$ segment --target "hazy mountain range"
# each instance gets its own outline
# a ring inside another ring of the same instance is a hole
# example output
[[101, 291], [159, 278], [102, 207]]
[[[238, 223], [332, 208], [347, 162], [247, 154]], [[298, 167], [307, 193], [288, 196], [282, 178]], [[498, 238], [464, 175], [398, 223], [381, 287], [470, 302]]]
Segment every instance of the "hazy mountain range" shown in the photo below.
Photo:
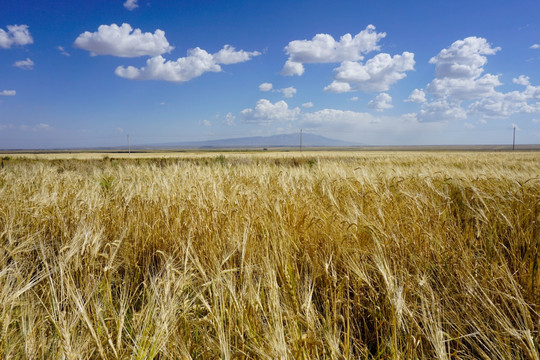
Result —
[[[141, 145], [139, 146], [132, 146], [132, 149], [153, 148], [179, 148], [192, 149], [247, 148], [265, 148], [288, 147], [300, 147], [300, 133], [288, 134], [268, 136], [262, 136], [248, 137], [202, 141], [182, 142]], [[302, 136], [302, 147], [339, 147], [360, 145], [317, 135], [305, 133]]]

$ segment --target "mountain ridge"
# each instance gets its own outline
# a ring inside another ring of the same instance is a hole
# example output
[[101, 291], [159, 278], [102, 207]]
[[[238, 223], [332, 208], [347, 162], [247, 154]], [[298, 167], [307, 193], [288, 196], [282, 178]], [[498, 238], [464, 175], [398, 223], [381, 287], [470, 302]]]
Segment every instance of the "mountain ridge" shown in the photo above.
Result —
[[[140, 145], [132, 146], [132, 149], [143, 148], [176, 148], [199, 149], [237, 148], [265, 148], [288, 147], [300, 147], [300, 133], [294, 133], [292, 134], [283, 134], [267, 136], [258, 136], [220, 139], [213, 140], [180, 142]], [[302, 147], [332, 147], [355, 146], [361, 145], [353, 143], [308, 133], [302, 133]]]

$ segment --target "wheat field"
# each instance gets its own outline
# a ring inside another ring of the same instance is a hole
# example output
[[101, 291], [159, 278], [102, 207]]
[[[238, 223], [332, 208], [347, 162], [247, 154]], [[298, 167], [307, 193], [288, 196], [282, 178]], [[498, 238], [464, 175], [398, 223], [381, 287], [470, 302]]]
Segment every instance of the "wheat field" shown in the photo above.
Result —
[[540, 152], [278, 152], [274, 153], [206, 153], [148, 157], [80, 156], [72, 158], [4, 156], [0, 170], [0, 359], [540, 359]]

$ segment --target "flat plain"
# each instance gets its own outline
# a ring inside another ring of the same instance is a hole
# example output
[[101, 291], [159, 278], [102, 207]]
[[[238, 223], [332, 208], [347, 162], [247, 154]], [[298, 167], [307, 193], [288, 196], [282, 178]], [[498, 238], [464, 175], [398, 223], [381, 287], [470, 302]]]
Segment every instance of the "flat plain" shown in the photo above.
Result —
[[0, 358], [109, 359], [253, 359], [257, 358], [340, 359], [540, 359], [540, 152], [489, 152], [293, 151], [289, 152], [178, 152], [123, 154], [105, 153], [3, 154], [0, 171]]

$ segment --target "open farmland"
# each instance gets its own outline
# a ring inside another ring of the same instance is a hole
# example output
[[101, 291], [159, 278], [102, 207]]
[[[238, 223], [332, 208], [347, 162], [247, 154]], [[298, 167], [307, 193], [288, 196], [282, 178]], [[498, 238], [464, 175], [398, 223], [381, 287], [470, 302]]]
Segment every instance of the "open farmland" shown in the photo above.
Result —
[[80, 154], [71, 159], [49, 156], [5, 157], [0, 170], [0, 358], [207, 359], [289, 358], [306, 359], [411, 359], [540, 359], [540, 152], [296, 152], [272, 153], [191, 153], [141, 158], [134, 154], [122, 159]]

